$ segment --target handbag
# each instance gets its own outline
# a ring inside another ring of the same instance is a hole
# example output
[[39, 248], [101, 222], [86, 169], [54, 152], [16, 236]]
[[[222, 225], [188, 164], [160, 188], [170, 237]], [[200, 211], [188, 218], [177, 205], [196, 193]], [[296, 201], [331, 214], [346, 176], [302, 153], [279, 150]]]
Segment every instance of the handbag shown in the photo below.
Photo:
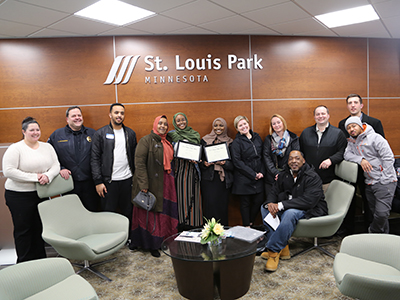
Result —
[[135, 204], [139, 207], [146, 210], [146, 211], [150, 211], [154, 209], [156, 201], [156, 199], [155, 195], [148, 191], [147, 193], [140, 191], [139, 192], [133, 199], [132, 202]]
[[[149, 211], [153, 210], [155, 206], [156, 202], [156, 198], [155, 195], [150, 192], [145, 192], [139, 191], [139, 193], [132, 199], [132, 203], [143, 209], [147, 211], [146, 218], [146, 232], [148, 229], [148, 217]], [[153, 231], [150, 233], [152, 234], [154, 233], [156, 225], [156, 215], [157, 214], [153, 213], [154, 217], [154, 222]]]

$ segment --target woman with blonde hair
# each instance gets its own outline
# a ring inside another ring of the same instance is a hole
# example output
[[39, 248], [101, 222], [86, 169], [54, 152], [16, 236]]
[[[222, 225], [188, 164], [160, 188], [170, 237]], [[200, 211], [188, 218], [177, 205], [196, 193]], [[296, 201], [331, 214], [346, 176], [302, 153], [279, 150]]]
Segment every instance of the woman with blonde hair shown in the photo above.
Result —
[[273, 114], [270, 120], [269, 129], [269, 135], [265, 138], [263, 148], [263, 158], [266, 170], [265, 187], [265, 192], [267, 196], [277, 175], [287, 163], [289, 154], [293, 150], [300, 150], [299, 139], [297, 135], [287, 129], [287, 124], [285, 119], [280, 114]]
[[243, 226], [252, 226], [257, 216], [260, 211], [260, 207], [264, 200], [264, 186], [263, 179], [265, 171], [262, 159], [262, 151], [263, 143], [261, 137], [250, 129], [249, 120], [244, 116], [237, 116], [234, 121], [234, 125], [238, 132], [234, 140], [231, 145], [231, 150], [232, 160], [234, 167], [234, 181], [232, 193], [240, 196], [240, 207], [242, 218]]

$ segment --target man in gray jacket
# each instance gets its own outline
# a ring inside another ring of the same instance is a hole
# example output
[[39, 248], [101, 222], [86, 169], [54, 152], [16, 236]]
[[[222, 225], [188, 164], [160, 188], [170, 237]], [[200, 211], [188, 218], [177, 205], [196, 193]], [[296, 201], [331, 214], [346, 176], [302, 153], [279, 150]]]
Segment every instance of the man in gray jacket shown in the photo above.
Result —
[[373, 219], [368, 229], [369, 233], [389, 233], [389, 226], [388, 219], [390, 212], [397, 181], [396, 173], [394, 167], [394, 155], [387, 141], [380, 134], [376, 133], [372, 127], [366, 123], [362, 123], [359, 117], [349, 117], [344, 125], [350, 136], [344, 155], [344, 159], [350, 161], [357, 163], [361, 166], [364, 172], [366, 187], [366, 197], [371, 211], [373, 215]]

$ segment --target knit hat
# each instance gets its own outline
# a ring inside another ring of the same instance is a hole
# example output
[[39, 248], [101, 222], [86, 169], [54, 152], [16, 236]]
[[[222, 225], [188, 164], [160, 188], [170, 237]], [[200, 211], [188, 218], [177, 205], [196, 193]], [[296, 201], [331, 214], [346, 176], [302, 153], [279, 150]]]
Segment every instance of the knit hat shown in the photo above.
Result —
[[354, 123], [358, 125], [362, 128], [363, 128], [362, 123], [360, 117], [351, 117], [347, 119], [345, 123], [345, 128], [347, 131], [347, 126]]

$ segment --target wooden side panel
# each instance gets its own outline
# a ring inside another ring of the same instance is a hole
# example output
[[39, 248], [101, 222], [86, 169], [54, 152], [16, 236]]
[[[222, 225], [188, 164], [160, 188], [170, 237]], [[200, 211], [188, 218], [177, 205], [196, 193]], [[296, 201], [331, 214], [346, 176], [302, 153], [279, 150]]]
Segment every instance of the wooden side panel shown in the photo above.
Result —
[[254, 36], [252, 40], [252, 52], [263, 58], [264, 70], [253, 70], [253, 99], [309, 98], [344, 98], [351, 93], [356, 93], [366, 95], [367, 83], [367, 44], [365, 39], [322, 38], [304, 37], [274, 37]]

